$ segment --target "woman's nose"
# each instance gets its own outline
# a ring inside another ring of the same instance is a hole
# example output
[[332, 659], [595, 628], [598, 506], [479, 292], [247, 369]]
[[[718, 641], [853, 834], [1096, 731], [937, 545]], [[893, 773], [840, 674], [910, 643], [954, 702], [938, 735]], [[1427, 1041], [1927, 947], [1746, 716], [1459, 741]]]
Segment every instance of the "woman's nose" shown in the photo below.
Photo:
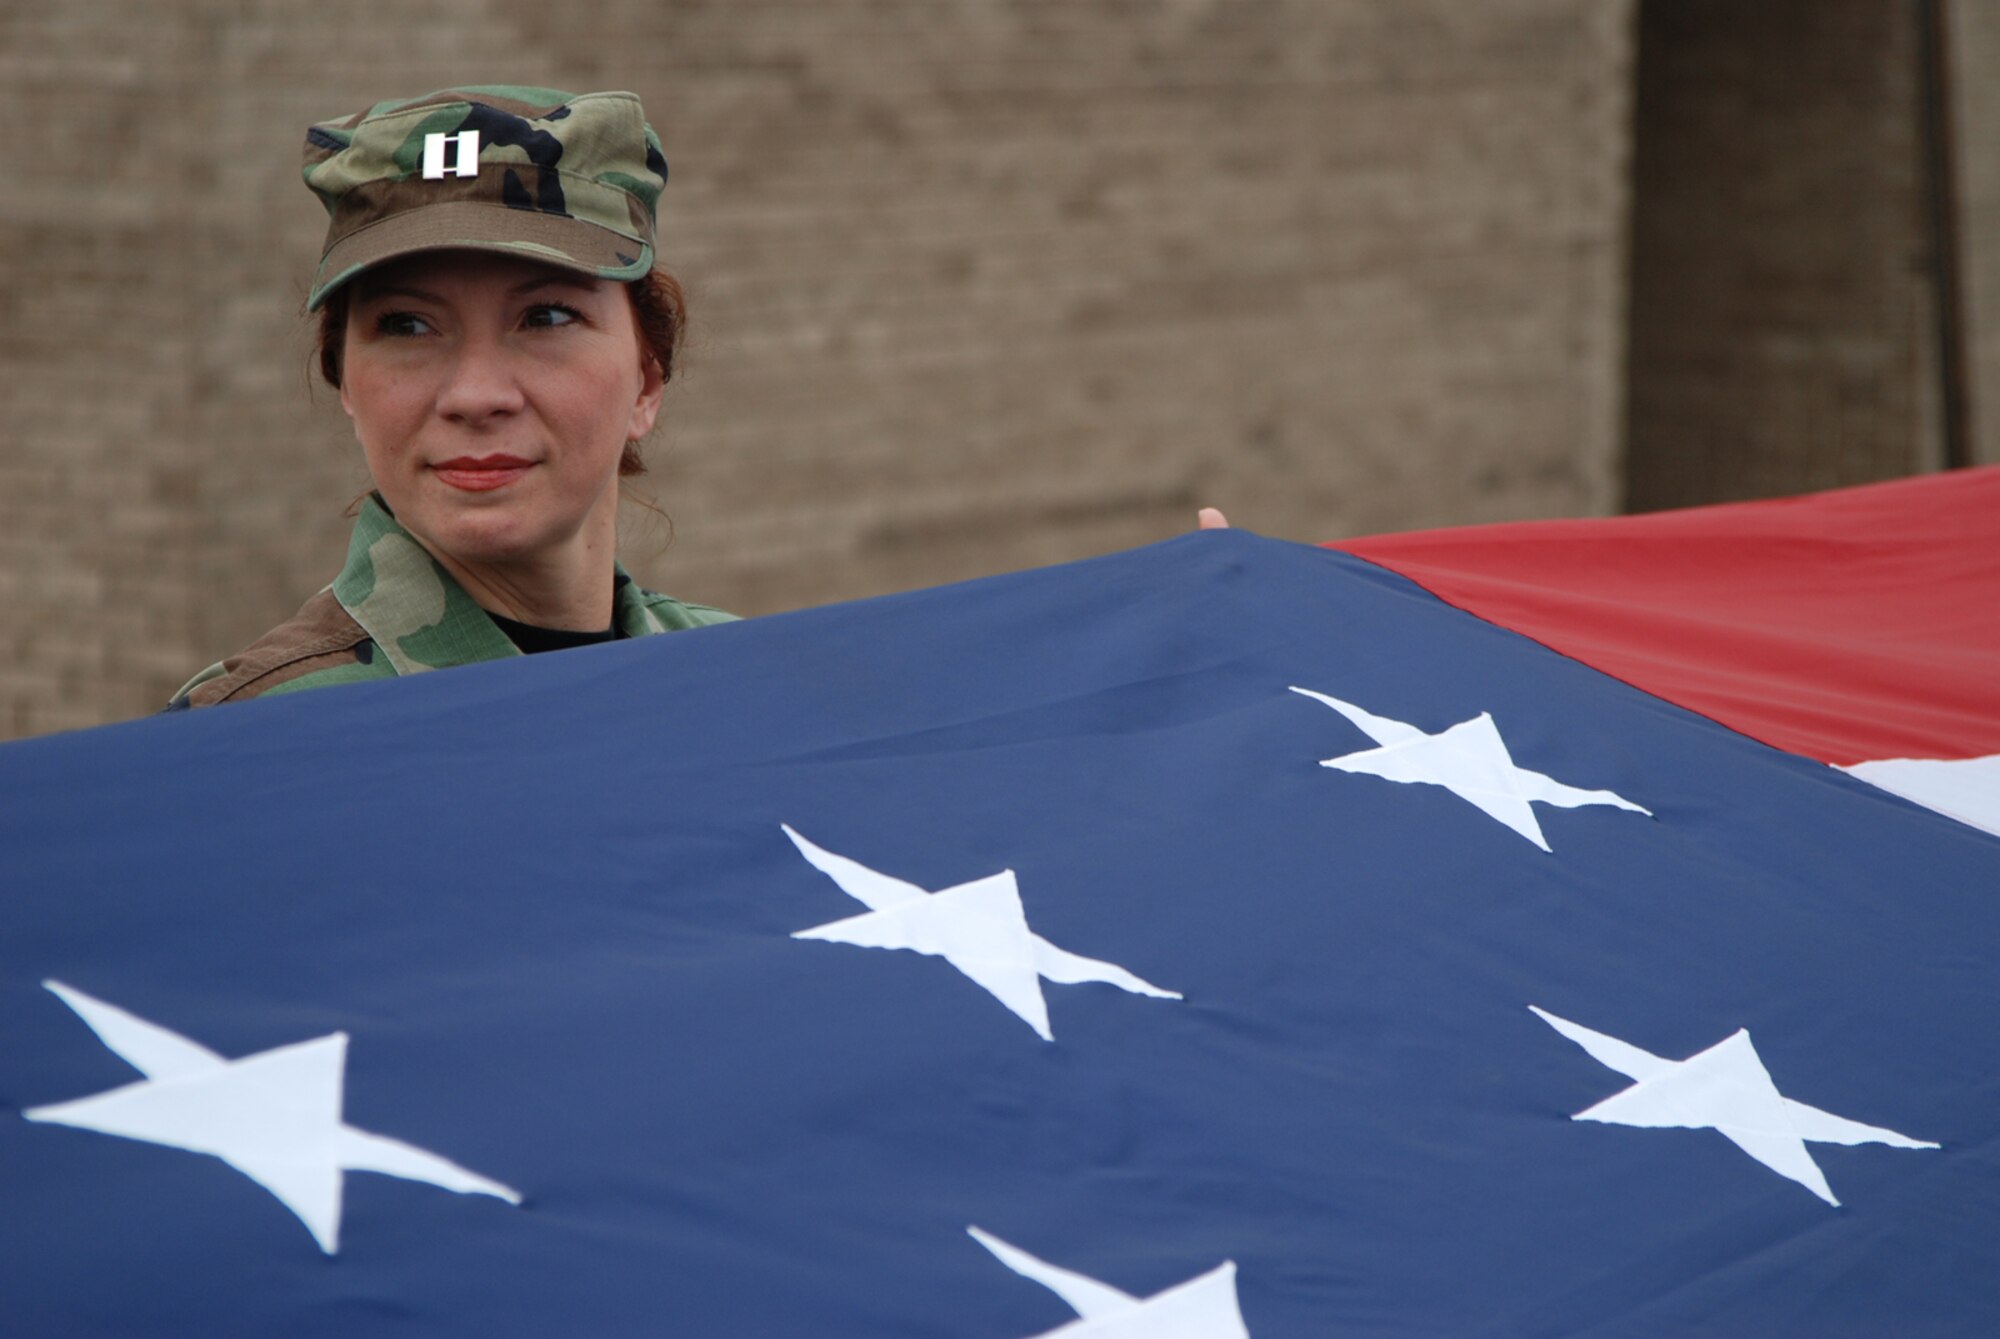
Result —
[[492, 342], [475, 338], [464, 341], [453, 353], [438, 395], [437, 410], [441, 416], [476, 426], [496, 416], [506, 416], [519, 410], [523, 402], [522, 390], [504, 351]]

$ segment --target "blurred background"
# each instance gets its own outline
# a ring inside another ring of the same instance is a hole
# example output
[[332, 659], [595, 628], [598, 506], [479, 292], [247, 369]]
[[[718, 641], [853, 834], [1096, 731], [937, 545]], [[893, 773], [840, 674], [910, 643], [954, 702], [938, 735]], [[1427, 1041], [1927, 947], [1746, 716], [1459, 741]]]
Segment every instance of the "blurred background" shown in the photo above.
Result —
[[1240, 526], [1299, 541], [1520, 518], [1605, 514], [1794, 492], [2000, 459], [2000, 6], [1995, 0], [592, 0], [49, 0], [0, 9], [6, 135], [0, 245], [0, 738], [84, 726], [156, 710], [185, 678], [282, 619], [337, 572], [364, 471], [334, 394], [311, 378], [302, 300], [325, 225], [297, 170], [307, 124], [451, 84], [503, 82], [639, 92], [671, 161], [659, 252], [691, 293], [694, 339], [642, 484], [673, 522], [628, 507], [625, 560], [645, 584], [750, 615], [1081, 557], [1173, 536], [1213, 503]]

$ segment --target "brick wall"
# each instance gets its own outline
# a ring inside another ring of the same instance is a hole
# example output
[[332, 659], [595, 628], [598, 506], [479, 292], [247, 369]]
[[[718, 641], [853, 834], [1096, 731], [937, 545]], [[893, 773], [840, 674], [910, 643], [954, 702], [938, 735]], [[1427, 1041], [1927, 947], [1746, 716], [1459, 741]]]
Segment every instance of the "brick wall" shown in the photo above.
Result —
[[1426, 525], [1609, 510], [1617, 495], [1630, 0], [611, 0], [565, 8], [540, 1], [74, 0], [0, 15], [12, 142], [47, 156], [0, 197], [0, 300], [12, 308], [0, 346], [0, 733], [29, 734], [148, 711], [191, 670], [244, 644], [332, 576], [344, 548], [343, 506], [366, 482], [332, 395], [310, 390], [298, 307], [323, 223], [295, 175], [299, 137], [309, 121], [459, 81], [632, 88], [643, 96], [672, 160], [660, 249], [691, 289], [697, 329], [685, 379], [670, 395], [650, 489], [674, 518], [674, 541], [636, 515], [626, 557], [649, 584], [753, 613], [1115, 550], [1179, 532], [1205, 501], [1260, 531], [1303, 539]]
[[[155, 124], [155, 108], [185, 96], [189, 33], [177, 25], [145, 26], [92, 6], [9, 7], [0, 18], [0, 54], [9, 126], [7, 188], [0, 196], [0, 507], [0, 732], [18, 734], [99, 720], [138, 707], [132, 686], [165, 680], [186, 654], [193, 549], [195, 452], [189, 438], [188, 348], [185, 342], [186, 272], [165, 261], [162, 244], [185, 232], [186, 200], [159, 189], [179, 151], [178, 127]], [[114, 617], [128, 632], [115, 641], [101, 634]]]

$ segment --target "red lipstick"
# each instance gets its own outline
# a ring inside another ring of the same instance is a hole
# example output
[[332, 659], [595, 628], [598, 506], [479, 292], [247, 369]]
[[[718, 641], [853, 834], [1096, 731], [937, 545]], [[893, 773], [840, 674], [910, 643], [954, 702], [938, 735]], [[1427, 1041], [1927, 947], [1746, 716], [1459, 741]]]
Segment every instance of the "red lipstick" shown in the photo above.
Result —
[[479, 457], [461, 456], [431, 465], [432, 472], [449, 486], [465, 491], [480, 492], [498, 489], [516, 480], [532, 468], [534, 462], [504, 454], [494, 454]]

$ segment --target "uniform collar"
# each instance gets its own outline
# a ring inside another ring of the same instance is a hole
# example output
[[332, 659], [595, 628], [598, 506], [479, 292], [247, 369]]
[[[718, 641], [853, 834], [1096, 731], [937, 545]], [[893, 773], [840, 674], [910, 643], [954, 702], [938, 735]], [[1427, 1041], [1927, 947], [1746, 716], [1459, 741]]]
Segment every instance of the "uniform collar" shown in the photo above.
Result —
[[[336, 600], [363, 629], [399, 675], [519, 655], [520, 651], [452, 576], [397, 521], [375, 493], [363, 502], [351, 536], [346, 563], [330, 588]], [[614, 564], [614, 624], [629, 638], [662, 630], [639, 589], [622, 567]]]

